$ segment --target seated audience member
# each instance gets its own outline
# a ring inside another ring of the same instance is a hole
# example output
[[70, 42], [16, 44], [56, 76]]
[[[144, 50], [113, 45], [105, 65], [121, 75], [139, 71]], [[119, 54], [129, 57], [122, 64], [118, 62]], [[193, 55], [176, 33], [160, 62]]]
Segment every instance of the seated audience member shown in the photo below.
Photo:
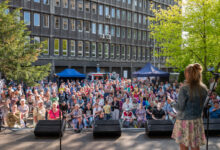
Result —
[[114, 97], [114, 99], [111, 106], [112, 114], [112, 120], [119, 120], [119, 112], [120, 104], [117, 98], [118, 97]]
[[6, 118], [7, 125], [11, 128], [18, 128], [22, 127], [21, 121], [22, 123], [21, 118], [21, 113], [18, 111], [17, 106], [18, 105], [14, 104], [11, 109], [12, 109], [12, 112], [8, 113], [7, 117]]
[[48, 117], [47, 119], [48, 116], [48, 113], [51, 109], [52, 105], [52, 101], [51, 103], [49, 96], [48, 96], [44, 98], [45, 102], [44, 100], [44, 107], [46, 110], [45, 118], [47, 121]]
[[155, 106], [153, 102], [150, 102], [150, 106], [148, 106], [146, 110], [147, 114], [146, 117], [147, 115], [147, 119], [152, 119], [152, 113], [154, 108], [155, 110]]
[[57, 102], [58, 104], [59, 99], [56, 94], [57, 93], [53, 92], [52, 97], [50, 99], [52, 103]]
[[37, 105], [38, 106], [34, 108], [33, 113], [33, 123], [35, 127], [36, 125], [37, 124], [39, 120], [45, 120], [46, 110], [44, 107], [43, 102], [42, 100], [39, 100]]
[[29, 109], [28, 105], [25, 104], [25, 99], [21, 99], [20, 102], [20, 106], [18, 108], [19, 112], [20, 110], [22, 121], [23, 119], [26, 127], [26, 125], [29, 111]]
[[92, 127], [93, 119], [93, 114], [92, 116], [93, 111], [90, 103], [87, 103], [86, 109], [85, 107], [83, 114], [84, 114], [84, 119], [83, 120], [85, 128]]
[[104, 116], [105, 120], [109, 120], [111, 117], [111, 107], [108, 102], [109, 101], [106, 101], [104, 106], [103, 107], [105, 118]]
[[52, 109], [49, 111], [48, 116], [48, 120], [59, 120], [62, 115], [60, 115], [60, 111], [57, 107], [58, 103], [57, 105], [57, 102], [54, 102], [52, 105]]
[[66, 118], [68, 109], [68, 105], [67, 105], [66, 101], [62, 101], [61, 106], [60, 104], [60, 109], [63, 115], [62, 117]]
[[102, 108], [97, 104], [99, 103], [95, 103], [95, 105], [93, 109], [93, 114], [94, 120], [100, 120], [104, 119], [104, 114]]
[[134, 124], [134, 121], [135, 117], [131, 110], [127, 109], [124, 111], [123, 112], [121, 117], [123, 120], [122, 125], [124, 126], [122, 127], [129, 128], [131, 125], [133, 128]]
[[82, 121], [82, 110], [80, 109], [80, 105], [78, 104], [76, 104], [72, 112], [70, 113], [72, 120], [73, 127], [75, 131], [77, 130], [81, 130], [83, 128]]
[[130, 101], [128, 98], [126, 98], [126, 102], [124, 103], [122, 107], [123, 111], [128, 110], [126, 109], [132, 110], [133, 108], [132, 102], [131, 104]]
[[220, 107], [218, 102], [215, 102], [213, 107], [212, 107], [209, 109], [210, 113], [210, 118], [216, 119], [214, 118], [220, 118]]
[[153, 108], [152, 117], [154, 120], [164, 120], [165, 118], [165, 112], [162, 108], [162, 107], [161, 103], [158, 103], [156, 108], [154, 110]]
[[138, 128], [142, 127], [141, 126], [145, 124], [146, 120], [146, 111], [141, 103], [140, 103], [137, 110], [136, 109], [136, 114], [137, 118]]
[[176, 119], [176, 112], [175, 112], [173, 107], [171, 107], [171, 100], [169, 99], [167, 99], [167, 101], [164, 107], [165, 112], [167, 121], [168, 119], [172, 121], [174, 123]]

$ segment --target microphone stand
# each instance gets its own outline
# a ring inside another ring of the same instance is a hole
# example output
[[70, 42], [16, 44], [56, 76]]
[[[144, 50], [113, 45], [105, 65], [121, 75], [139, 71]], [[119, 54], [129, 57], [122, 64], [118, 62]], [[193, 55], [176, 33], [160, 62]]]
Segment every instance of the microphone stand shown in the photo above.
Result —
[[59, 136], [60, 142], [60, 150], [62, 150], [62, 138], [61, 140], [62, 132], [62, 128], [61, 130], [62, 126], [61, 123], [62, 125], [61, 112], [61, 103], [59, 99], [59, 113], [60, 127], [60, 132]]
[[208, 101], [206, 103], [207, 113], [206, 111], [207, 115], [207, 122], [206, 137], [207, 141], [206, 146], [206, 150], [208, 150], [208, 146], [209, 136], [209, 123], [210, 117], [209, 119], [210, 112], [209, 111], [210, 107], [209, 103], [211, 99], [210, 96], [211, 96], [213, 92], [217, 82], [218, 82], [218, 79], [220, 74], [216, 73], [213, 73], [214, 77], [215, 75], [215, 80], [210, 94], [209, 95]]

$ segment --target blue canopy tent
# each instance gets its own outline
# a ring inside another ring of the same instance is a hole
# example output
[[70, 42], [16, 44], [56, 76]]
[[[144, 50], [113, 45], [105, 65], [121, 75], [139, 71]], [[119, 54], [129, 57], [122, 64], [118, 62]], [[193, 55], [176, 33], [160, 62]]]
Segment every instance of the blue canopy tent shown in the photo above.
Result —
[[167, 72], [162, 71], [155, 67], [150, 63], [147, 63], [143, 68], [138, 71], [133, 73], [133, 76], [136, 77], [148, 77], [152, 76], [157, 77], [169, 77], [169, 73]]
[[77, 71], [74, 69], [64, 69], [66, 70], [61, 71], [63, 72], [57, 73], [57, 77], [58, 76], [61, 78], [85, 78], [86, 77], [85, 74], [82, 74]]

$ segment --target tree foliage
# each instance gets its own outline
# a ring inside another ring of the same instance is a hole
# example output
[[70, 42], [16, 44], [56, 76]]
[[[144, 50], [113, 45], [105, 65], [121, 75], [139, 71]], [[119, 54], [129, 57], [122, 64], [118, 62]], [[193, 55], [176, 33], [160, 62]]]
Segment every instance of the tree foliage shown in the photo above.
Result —
[[209, 66], [214, 66], [216, 69], [220, 61], [220, 0], [187, 0], [186, 2], [176, 1], [176, 4], [171, 6], [166, 10], [160, 8], [156, 9], [150, 9], [154, 12], [154, 17], [149, 18], [151, 23], [149, 27], [151, 31], [151, 35], [157, 42], [157, 46], [161, 47], [161, 51], [156, 56], [166, 56], [166, 65], [171, 66], [180, 70], [184, 69], [189, 63], [200, 63], [204, 69], [204, 74], [207, 78], [207, 71]]
[[43, 45], [39, 43], [33, 42], [29, 40], [30, 33], [27, 28], [23, 21], [20, 20], [20, 9], [16, 9], [13, 11], [8, 13], [8, 3], [7, 1], [0, 3], [0, 72], [2, 72], [7, 79], [12, 80], [19, 82], [23, 81], [28, 85], [35, 85], [37, 81], [41, 80], [49, 75], [50, 68], [50, 64], [45, 65], [41, 66], [34, 66], [33, 63], [36, 62], [43, 49]]

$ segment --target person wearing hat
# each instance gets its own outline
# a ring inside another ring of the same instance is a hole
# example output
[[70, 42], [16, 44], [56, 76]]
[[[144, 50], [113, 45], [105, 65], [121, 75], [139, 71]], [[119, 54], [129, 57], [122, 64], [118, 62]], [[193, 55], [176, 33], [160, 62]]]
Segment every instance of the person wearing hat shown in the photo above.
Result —
[[33, 122], [34, 126], [38, 123], [39, 120], [45, 120], [45, 116], [46, 110], [44, 107], [43, 102], [42, 100], [39, 100], [37, 105], [38, 106], [34, 108], [33, 113], [33, 120], [34, 124]]
[[83, 128], [82, 121], [82, 110], [80, 109], [80, 105], [79, 104], [75, 104], [74, 108], [72, 112], [70, 114], [72, 118], [72, 125], [75, 131], [76, 130], [81, 130]]
[[21, 118], [24, 122], [26, 127], [26, 125], [29, 111], [29, 108], [27, 104], [25, 104], [26, 100], [25, 99], [21, 99], [20, 102], [20, 107], [19, 105], [18, 109], [19, 110], [21, 114]]

